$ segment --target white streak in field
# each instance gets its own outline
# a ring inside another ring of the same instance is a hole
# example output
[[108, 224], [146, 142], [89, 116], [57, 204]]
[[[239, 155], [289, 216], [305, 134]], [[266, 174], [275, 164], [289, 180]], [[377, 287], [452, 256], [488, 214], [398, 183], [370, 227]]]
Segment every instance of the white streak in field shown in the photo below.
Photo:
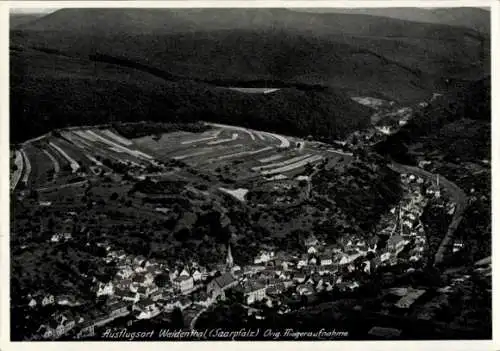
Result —
[[50, 145], [60, 153], [70, 164], [71, 170], [72, 168], [72, 173], [75, 173], [80, 167], [77, 161], [72, 158], [60, 147], [52, 142], [49, 142], [49, 146]]
[[21, 177], [23, 170], [23, 156], [21, 152], [17, 150], [15, 152], [15, 157], [14, 162], [15, 166], [16, 164], [17, 170], [13, 172], [13, 174], [11, 178], [11, 182], [10, 187], [11, 185], [11, 190], [15, 189]]
[[233, 190], [220, 187], [219, 189], [224, 192], [234, 197], [238, 200], [243, 202], [245, 201], [245, 197], [249, 190], [244, 188], [240, 188]]
[[264, 163], [265, 163], [271, 162], [282, 158], [285, 156], [282, 154], [277, 154], [266, 158], [260, 159], [259, 162]]
[[75, 134], [75, 132], [63, 132], [62, 135], [66, 138], [70, 140], [73, 144], [81, 149], [89, 148], [92, 149], [95, 147], [90, 143], [88, 142], [86, 138], [81, 136], [82, 135]]
[[208, 149], [210, 150], [204, 150], [192, 153], [179, 156], [172, 157], [174, 158], [172, 159], [178, 160], [182, 160], [188, 158], [197, 156], [209, 153], [213, 151], [213, 150]]
[[97, 138], [87, 133], [89, 131], [85, 130], [86, 131], [80, 130], [76, 130], [78, 131], [74, 131], [74, 133], [84, 139], [88, 140], [92, 142], [97, 142], [98, 140]]
[[22, 182], [26, 184], [28, 182], [31, 171], [31, 164], [29, 159], [24, 149], [22, 149], [21, 152], [23, 159], [25, 167], [24, 168], [24, 173], [22, 178]]
[[153, 157], [140, 151], [136, 150], [132, 150], [126, 147], [120, 145], [102, 136], [101, 136], [90, 130], [89, 131], [88, 129], [87, 134], [113, 147], [122, 152], [127, 153], [135, 157], [139, 158], [144, 157], [142, 158], [152, 159]]
[[306, 165], [306, 164], [315, 162], [320, 161], [324, 157], [320, 155], [315, 155], [311, 157], [295, 163], [278, 168], [269, 170], [270, 171], [262, 171], [261, 174], [264, 175], [271, 175], [273, 174], [286, 172]]
[[105, 136], [109, 137], [117, 142], [118, 142], [126, 146], [129, 146], [133, 144], [131, 141], [117, 134], [116, 134], [110, 130], [106, 129], [101, 131]]
[[335, 153], [346, 156], [353, 156], [353, 154], [352, 153], [348, 153], [341, 151], [333, 149], [327, 149], [326, 151], [330, 152]]
[[266, 140], [266, 139], [263, 133], [258, 131], [254, 131], [254, 132], [257, 136], [260, 139], [264, 141]]
[[221, 156], [216, 158], [217, 160], [221, 160], [236, 157], [250, 155], [252, 155], [267, 151], [271, 150], [274, 148], [270, 146], [258, 150], [252, 151], [245, 151], [237, 153], [226, 155]]
[[233, 133], [231, 138], [216, 140], [217, 141], [208, 142], [207, 145], [215, 145], [230, 142], [236, 140], [238, 138], [238, 134], [237, 133]]
[[290, 147], [290, 141], [285, 137], [281, 135], [273, 133], [265, 132], [260, 132], [264, 135], [267, 135], [277, 139], [281, 142], [280, 143], [279, 147], [282, 148], [286, 148]]
[[311, 156], [313, 154], [308, 154], [304, 155], [298, 156], [279, 162], [262, 166], [254, 167], [253, 166], [252, 170], [257, 171], [264, 169], [273, 168], [275, 168], [287, 165], [307, 158]]
[[249, 129], [241, 127], [235, 126], [226, 125], [213, 123], [207, 123], [208, 125], [219, 128], [236, 130], [248, 134], [252, 140], [255, 140], [255, 137]]
[[187, 145], [199, 142], [208, 141], [213, 140], [218, 138], [215, 136], [211, 136], [209, 137], [200, 138], [196, 139], [193, 139], [181, 142], [181, 145]]

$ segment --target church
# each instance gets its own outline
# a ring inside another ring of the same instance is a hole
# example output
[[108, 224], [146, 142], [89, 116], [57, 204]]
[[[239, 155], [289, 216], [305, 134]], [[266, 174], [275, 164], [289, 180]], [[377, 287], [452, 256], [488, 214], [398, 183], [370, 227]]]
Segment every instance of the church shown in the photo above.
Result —
[[233, 273], [234, 269], [239, 267], [234, 265], [231, 249], [231, 245], [228, 243], [228, 250], [226, 259], [225, 272], [221, 272], [222, 275], [212, 280], [207, 286], [207, 293], [210, 299], [225, 299], [225, 290], [226, 290], [235, 286], [238, 284], [238, 280], [234, 277]]

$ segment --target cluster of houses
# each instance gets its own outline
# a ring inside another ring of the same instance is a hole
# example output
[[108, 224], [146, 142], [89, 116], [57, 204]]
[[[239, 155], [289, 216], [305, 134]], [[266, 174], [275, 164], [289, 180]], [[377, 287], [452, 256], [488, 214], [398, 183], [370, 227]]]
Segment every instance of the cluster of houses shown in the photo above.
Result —
[[[427, 203], [426, 197], [422, 193], [424, 179], [403, 173], [402, 180], [408, 190], [398, 207], [393, 208], [387, 219], [387, 228], [380, 232], [389, 236], [385, 246], [380, 247], [379, 237], [375, 236], [368, 240], [352, 237], [345, 237], [336, 245], [327, 245], [312, 235], [305, 241], [305, 252], [298, 256], [270, 250], [261, 251], [254, 259], [253, 264], [241, 267], [234, 264], [229, 244], [226, 263], [208, 272], [206, 268], [194, 263], [173, 270], [163, 262], [114, 250], [106, 243], [98, 243], [107, 250], [106, 263], [115, 262], [118, 269], [116, 276], [109, 282], [94, 281], [96, 297], [107, 297], [107, 310], [89, 318], [55, 320], [39, 330], [41, 336], [48, 338], [57, 338], [75, 327], [80, 326], [79, 336], [93, 333], [95, 327], [105, 324], [117, 317], [132, 314], [138, 319], [152, 318], [164, 311], [168, 312], [176, 308], [184, 309], [195, 306], [207, 307], [215, 301], [226, 298], [227, 290], [235, 288], [243, 294], [245, 304], [250, 305], [263, 300], [272, 307], [282, 305], [282, 293], [293, 289], [295, 295], [311, 295], [323, 290], [330, 291], [336, 288], [342, 290], [353, 290], [359, 287], [359, 282], [348, 278], [353, 270], [371, 274], [378, 266], [398, 264], [398, 254], [412, 241], [409, 261], [419, 261], [422, 257], [426, 242], [424, 230], [419, 219]], [[82, 303], [68, 296], [56, 298], [49, 295], [30, 298], [29, 306], [54, 304], [76, 306]], [[411, 290], [406, 292], [397, 303], [401, 307], [409, 306], [424, 292]], [[425, 195], [440, 196], [439, 189], [430, 189]], [[286, 308], [281, 312], [286, 313]]]
[[331, 291], [335, 286], [341, 290], [354, 289], [360, 286], [357, 281], [344, 280], [342, 273], [360, 270], [370, 274], [372, 259], [366, 257], [369, 252], [375, 253], [377, 247], [376, 238], [367, 242], [363, 240], [347, 240], [343, 247], [321, 243], [312, 235], [305, 242], [306, 252], [299, 257], [290, 255], [284, 252], [262, 251], [254, 258], [254, 264], [244, 267], [240, 277], [238, 286], [243, 294], [245, 303], [249, 305], [258, 301], [266, 300], [269, 305], [281, 305], [281, 294], [285, 291], [293, 288], [298, 295], [311, 295], [322, 290]]

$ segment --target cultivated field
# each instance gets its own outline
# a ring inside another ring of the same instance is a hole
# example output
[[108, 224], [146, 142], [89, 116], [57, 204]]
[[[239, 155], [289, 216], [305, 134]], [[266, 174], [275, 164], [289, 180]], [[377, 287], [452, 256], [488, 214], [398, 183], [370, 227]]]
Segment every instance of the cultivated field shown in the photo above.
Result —
[[151, 136], [142, 137], [133, 140], [134, 144], [143, 150], [152, 154], [156, 158], [163, 161], [171, 158], [182, 161], [195, 168], [232, 179], [237, 182], [258, 178], [266, 179], [272, 176], [281, 175], [289, 177], [302, 173], [308, 165], [312, 166], [324, 160], [339, 159], [341, 155], [325, 148], [318, 148], [317, 144], [298, 139], [267, 132], [258, 131], [236, 126], [209, 123], [212, 129], [202, 133], [177, 132], [165, 134], [158, 138]]
[[[11, 153], [13, 161], [16, 165], [12, 175], [11, 188], [15, 188], [17, 184], [43, 191], [49, 191], [63, 185], [71, 187], [73, 182], [77, 186], [90, 177], [115, 173], [128, 174], [143, 180], [145, 176], [154, 176], [158, 179], [175, 177], [181, 180], [191, 180], [198, 176], [211, 186], [218, 187], [250, 181], [268, 181], [292, 178], [304, 172], [309, 167], [325, 162], [330, 165], [350, 159], [350, 155], [341, 153], [322, 144], [262, 131], [257, 131], [242, 127], [210, 123], [208, 130], [198, 133], [180, 131], [131, 139], [127, 139], [110, 128], [70, 128], [38, 138], [34, 141], [25, 143], [19, 151]], [[181, 162], [175, 167], [167, 167], [172, 161]]]

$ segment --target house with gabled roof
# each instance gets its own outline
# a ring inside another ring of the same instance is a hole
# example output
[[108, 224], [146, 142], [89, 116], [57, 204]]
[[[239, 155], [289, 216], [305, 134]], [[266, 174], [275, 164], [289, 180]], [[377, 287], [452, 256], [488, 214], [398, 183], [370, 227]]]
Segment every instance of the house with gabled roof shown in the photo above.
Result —
[[225, 294], [224, 291], [228, 289], [237, 285], [238, 281], [234, 278], [232, 274], [227, 272], [212, 280], [207, 286], [207, 293], [210, 298], [215, 299], [219, 297], [225, 298]]
[[321, 266], [325, 266], [333, 264], [333, 261], [331, 256], [329, 255], [320, 255], [319, 260], [320, 260], [320, 264]]
[[266, 285], [261, 282], [257, 280], [250, 280], [245, 284], [244, 289], [244, 296], [247, 304], [251, 304], [257, 301], [260, 301], [265, 298], [266, 294]]
[[42, 306], [51, 305], [49, 304], [54, 304], [55, 300], [54, 296], [51, 294], [49, 294], [45, 296], [44, 297], [42, 300]]

